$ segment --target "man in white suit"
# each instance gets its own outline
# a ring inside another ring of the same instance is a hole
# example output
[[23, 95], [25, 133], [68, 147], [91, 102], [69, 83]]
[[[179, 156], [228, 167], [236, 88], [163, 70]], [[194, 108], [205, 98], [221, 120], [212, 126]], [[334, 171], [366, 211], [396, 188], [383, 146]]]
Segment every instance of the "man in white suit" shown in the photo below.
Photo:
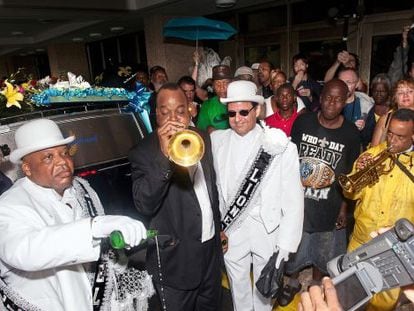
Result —
[[[133, 285], [151, 286], [151, 280], [147, 273], [130, 268], [123, 267], [121, 263], [115, 263], [103, 249], [101, 239], [109, 236], [112, 231], [117, 230], [122, 232], [125, 242], [132, 247], [138, 245], [142, 239], [146, 239], [146, 230], [141, 222], [125, 216], [107, 216], [95, 191], [91, 188], [86, 180], [73, 176], [74, 164], [67, 145], [75, 140], [74, 136], [64, 138], [56, 123], [45, 118], [24, 123], [15, 133], [16, 147], [9, 156], [13, 163], [20, 164], [25, 177], [20, 179], [0, 197], [0, 293], [4, 307], [8, 310], [43, 311], [70, 311], [115, 310], [117, 303], [127, 306], [140, 305], [136, 310], [145, 310], [147, 297], [152, 289], [138, 291], [125, 290], [124, 286], [120, 285], [115, 289], [114, 279], [120, 277], [124, 271], [138, 283]], [[97, 262], [97, 269], [93, 269], [91, 264]], [[119, 298], [122, 293], [124, 298]]]
[[256, 119], [260, 112], [258, 107], [264, 100], [262, 96], [256, 94], [256, 85], [249, 81], [236, 81], [229, 84], [227, 98], [221, 98], [221, 102], [226, 104], [231, 128], [211, 133], [215, 168], [219, 193], [222, 228], [228, 238], [228, 250], [225, 254], [225, 263], [230, 283], [235, 310], [272, 310], [271, 300], [264, 297], [255, 288], [252, 290], [250, 275], [251, 264], [253, 264], [254, 283], [274, 251], [280, 251], [275, 265], [277, 269], [282, 259], [286, 261], [290, 253], [295, 252], [300, 242], [303, 222], [304, 202], [299, 172], [299, 162], [296, 147], [280, 129], [270, 129], [263, 125], [256, 124]]

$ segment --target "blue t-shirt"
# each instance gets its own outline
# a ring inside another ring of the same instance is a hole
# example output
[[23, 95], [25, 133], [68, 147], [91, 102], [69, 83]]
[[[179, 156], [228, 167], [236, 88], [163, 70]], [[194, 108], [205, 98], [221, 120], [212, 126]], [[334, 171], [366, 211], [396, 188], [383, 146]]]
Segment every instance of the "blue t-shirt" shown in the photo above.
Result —
[[343, 110], [343, 114], [346, 120], [347, 120], [353, 123], [358, 120], [362, 117], [360, 100], [359, 98], [355, 96], [355, 98], [353, 102], [351, 103], [346, 104], [346, 105]]

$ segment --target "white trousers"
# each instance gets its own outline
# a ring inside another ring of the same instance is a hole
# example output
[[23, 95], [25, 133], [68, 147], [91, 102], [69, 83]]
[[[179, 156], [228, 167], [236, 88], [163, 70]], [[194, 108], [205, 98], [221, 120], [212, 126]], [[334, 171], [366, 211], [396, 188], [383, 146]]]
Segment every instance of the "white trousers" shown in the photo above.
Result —
[[[255, 284], [263, 268], [266, 264], [276, 248], [276, 238], [278, 230], [276, 230], [270, 234], [267, 233], [262, 223], [248, 216], [239, 228], [228, 235], [228, 250], [224, 256], [227, 273], [230, 283], [234, 309], [236, 311], [268, 311], [272, 310], [272, 304], [271, 300], [264, 297], [257, 291]], [[251, 265], [253, 265], [253, 285], [250, 277]]]

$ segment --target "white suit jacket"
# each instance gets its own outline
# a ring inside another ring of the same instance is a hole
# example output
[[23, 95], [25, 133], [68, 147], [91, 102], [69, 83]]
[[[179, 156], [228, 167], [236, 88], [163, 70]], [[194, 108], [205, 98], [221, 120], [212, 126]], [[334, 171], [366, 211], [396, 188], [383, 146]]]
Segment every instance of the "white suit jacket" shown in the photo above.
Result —
[[[304, 206], [304, 199], [303, 190], [300, 178], [298, 153], [296, 147], [286, 136], [281, 130], [276, 129], [272, 129], [276, 134], [275, 147], [284, 152], [274, 157], [266, 173], [261, 182], [260, 194], [257, 191], [255, 195], [260, 195], [259, 201], [261, 218], [268, 233], [272, 232], [279, 227], [279, 232], [277, 240], [277, 246], [290, 252], [296, 252], [298, 246], [300, 242], [303, 228]], [[226, 171], [227, 161], [231, 161], [228, 156], [230, 138], [233, 132], [232, 128], [226, 130], [216, 130], [211, 135], [215, 170], [217, 175], [217, 181], [220, 203], [220, 208], [221, 214], [227, 205], [229, 205], [231, 200], [229, 191], [226, 187], [229, 177], [235, 181], [240, 179], [236, 176], [227, 176]], [[246, 146], [246, 150], [249, 150], [249, 146]], [[259, 125], [255, 125], [262, 130]]]
[[41, 187], [35, 184], [25, 177], [15, 183], [11, 189], [3, 194], [0, 198], [0, 270], [1, 276], [9, 286], [16, 290], [20, 295], [31, 303], [46, 311], [72, 310], [81, 311], [92, 311], [92, 295], [91, 286], [86, 273], [82, 264], [97, 260], [99, 256], [100, 246], [92, 244], [92, 237], [90, 219], [84, 217], [76, 207], [71, 208], [61, 202], [54, 190]]

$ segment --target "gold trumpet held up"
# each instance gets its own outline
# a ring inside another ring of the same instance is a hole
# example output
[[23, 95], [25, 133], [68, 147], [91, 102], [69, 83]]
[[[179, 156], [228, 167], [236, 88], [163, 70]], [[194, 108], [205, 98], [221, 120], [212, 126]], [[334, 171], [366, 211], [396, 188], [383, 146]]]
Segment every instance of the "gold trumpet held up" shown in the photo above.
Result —
[[[345, 192], [352, 193], [357, 193], [367, 186], [371, 187], [379, 181], [379, 177], [382, 175], [388, 174], [393, 168], [395, 164], [394, 159], [395, 155], [390, 152], [389, 149], [386, 149], [373, 158], [367, 165], [365, 168], [358, 171], [352, 174], [346, 175], [342, 174], [338, 177], [338, 181], [341, 186]], [[387, 162], [388, 158], [391, 160]]]
[[179, 165], [185, 167], [189, 167], [194, 165], [198, 163], [202, 158], [204, 154], [205, 148], [204, 142], [201, 136], [196, 132], [192, 130], [187, 129], [180, 131], [171, 136], [168, 147], [168, 153], [170, 160]]

